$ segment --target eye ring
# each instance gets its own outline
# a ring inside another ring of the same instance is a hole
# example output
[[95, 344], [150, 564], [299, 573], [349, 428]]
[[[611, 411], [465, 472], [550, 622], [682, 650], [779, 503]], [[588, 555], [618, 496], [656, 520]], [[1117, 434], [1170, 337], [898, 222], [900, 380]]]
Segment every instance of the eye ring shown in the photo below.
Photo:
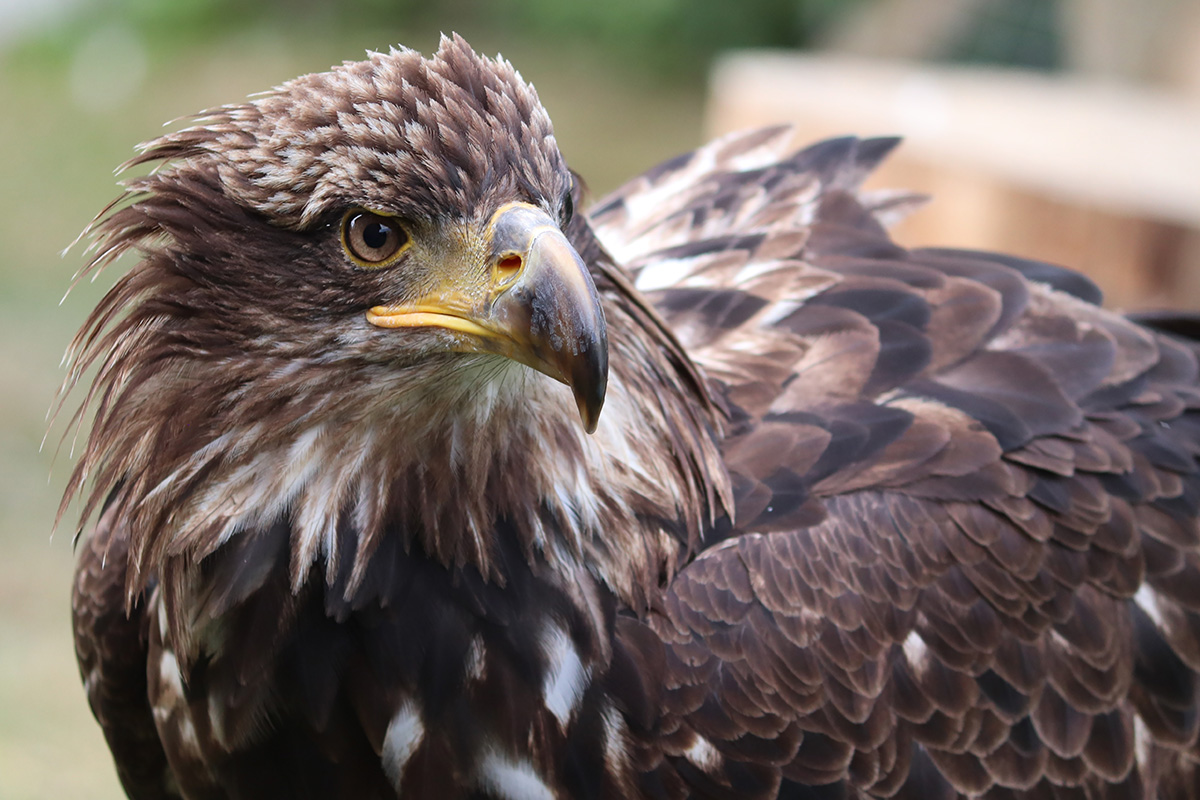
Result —
[[390, 265], [411, 245], [411, 236], [396, 218], [361, 209], [351, 209], [343, 218], [341, 237], [343, 248], [352, 261], [362, 267], [374, 269]]

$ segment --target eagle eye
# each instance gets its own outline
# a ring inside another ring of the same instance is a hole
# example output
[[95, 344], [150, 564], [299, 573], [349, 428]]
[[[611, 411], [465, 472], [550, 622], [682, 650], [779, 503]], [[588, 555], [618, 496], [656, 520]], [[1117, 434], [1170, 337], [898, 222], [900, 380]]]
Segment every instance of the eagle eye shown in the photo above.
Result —
[[343, 222], [342, 237], [343, 246], [350, 258], [361, 266], [372, 267], [383, 266], [391, 262], [409, 245], [411, 240], [409, 234], [396, 219], [364, 210], [352, 210], [346, 214]]
[[574, 215], [574, 205], [572, 193], [573, 185], [565, 192], [561, 202], [562, 212], [562, 227], [565, 228], [569, 225]]

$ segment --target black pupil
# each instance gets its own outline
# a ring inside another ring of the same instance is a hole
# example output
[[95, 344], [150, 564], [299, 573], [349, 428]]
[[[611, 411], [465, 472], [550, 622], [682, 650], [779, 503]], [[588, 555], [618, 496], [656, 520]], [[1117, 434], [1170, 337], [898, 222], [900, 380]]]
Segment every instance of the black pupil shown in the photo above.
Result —
[[392, 232], [392, 228], [385, 223], [379, 222], [371, 222], [364, 227], [362, 234], [363, 243], [369, 248], [374, 249], [382, 249], [387, 245], [388, 239]]

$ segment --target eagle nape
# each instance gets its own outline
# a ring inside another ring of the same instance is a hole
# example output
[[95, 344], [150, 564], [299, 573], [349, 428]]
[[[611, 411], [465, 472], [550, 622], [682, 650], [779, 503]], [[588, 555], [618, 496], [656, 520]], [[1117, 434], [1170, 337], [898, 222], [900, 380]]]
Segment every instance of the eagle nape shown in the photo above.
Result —
[[584, 202], [536, 93], [506, 60], [482, 57], [455, 35], [428, 57], [403, 48], [293, 80], [147, 143], [133, 165], [155, 165], [93, 224], [94, 272], [126, 252], [136, 254], [77, 334], [70, 374], [94, 420], [63, 500], [81, 497], [86, 520], [72, 597], [76, 650], [88, 698], [130, 798], [655, 798], [1200, 798], [1200, 353], [1190, 315], [1132, 320], [1100, 307], [1097, 287], [1068, 269], [989, 252], [900, 248], [883, 225], [916, 199], [860, 189], [897, 140], [838, 138], [795, 151], [784, 127], [733, 134], [650, 170], [577, 215]]

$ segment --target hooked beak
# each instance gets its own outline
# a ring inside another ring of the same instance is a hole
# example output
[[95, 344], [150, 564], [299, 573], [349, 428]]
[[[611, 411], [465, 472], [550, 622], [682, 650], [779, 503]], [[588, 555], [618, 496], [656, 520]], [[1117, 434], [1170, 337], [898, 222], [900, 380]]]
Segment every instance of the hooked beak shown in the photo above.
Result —
[[585, 429], [594, 433], [604, 401], [607, 382], [607, 330], [598, 294], [586, 265], [550, 216], [531, 204], [511, 203], [500, 208], [488, 223], [485, 243], [491, 263], [487, 278], [479, 285], [464, 286], [461, 279], [402, 305], [371, 307], [366, 320], [380, 328], [437, 327], [459, 334], [452, 349], [459, 352], [483, 352], [503, 355], [539, 371], [571, 388]]

